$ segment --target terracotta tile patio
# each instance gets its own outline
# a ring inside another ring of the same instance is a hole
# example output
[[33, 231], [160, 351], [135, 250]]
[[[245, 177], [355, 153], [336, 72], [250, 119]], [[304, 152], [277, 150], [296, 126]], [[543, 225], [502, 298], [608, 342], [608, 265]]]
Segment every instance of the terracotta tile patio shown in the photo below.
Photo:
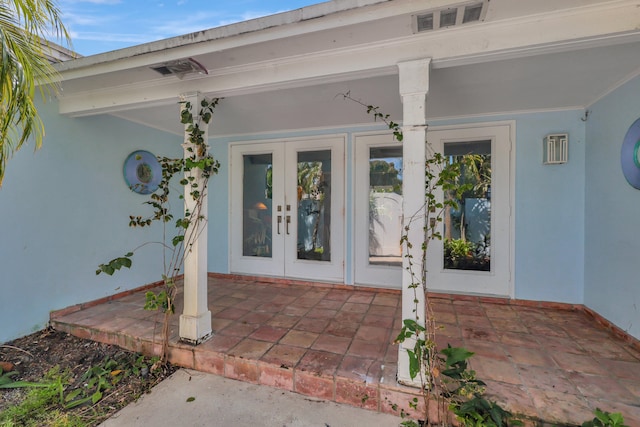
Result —
[[[396, 384], [397, 348], [392, 342], [401, 325], [400, 294], [396, 291], [286, 282], [282, 281], [211, 275], [209, 279], [209, 306], [213, 316], [213, 337], [196, 347], [177, 342], [178, 316], [172, 318], [169, 358], [175, 364], [240, 380], [294, 391], [303, 394], [378, 411], [397, 414], [400, 408], [409, 410], [407, 403], [416, 390]], [[476, 353], [471, 365], [488, 385], [488, 393], [503, 406], [530, 419], [529, 425], [540, 425], [544, 422], [565, 425], [580, 424], [591, 416], [595, 408], [622, 413], [630, 426], [640, 426], [640, 349], [637, 341], [624, 339], [601, 324], [581, 307], [448, 295], [431, 295], [436, 320], [443, 327], [438, 336], [441, 345], [463, 346]], [[143, 310], [144, 290], [66, 309], [52, 314], [51, 323], [54, 328], [85, 338], [116, 344], [128, 349], [149, 354], [158, 351], [161, 315]], [[177, 313], [182, 312], [179, 300]]]

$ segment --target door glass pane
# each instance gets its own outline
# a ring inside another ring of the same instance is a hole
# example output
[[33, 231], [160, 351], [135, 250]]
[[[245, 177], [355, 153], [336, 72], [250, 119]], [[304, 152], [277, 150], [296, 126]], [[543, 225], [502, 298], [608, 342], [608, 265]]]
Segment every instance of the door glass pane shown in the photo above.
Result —
[[491, 271], [491, 140], [444, 144], [444, 153], [450, 163], [459, 163], [461, 168], [458, 185], [464, 185], [465, 189], [460, 198], [450, 193], [445, 194], [446, 198], [455, 200], [457, 204], [457, 209], [446, 207], [444, 218], [444, 269]]
[[402, 266], [401, 252], [402, 212], [402, 147], [375, 147], [370, 149], [369, 164], [369, 263], [379, 265]]
[[257, 155], [244, 155], [243, 194], [243, 256], [272, 257], [272, 249], [272, 154], [261, 154]]
[[331, 255], [330, 239], [331, 221], [331, 150], [317, 151], [299, 152], [297, 160], [297, 217], [298, 221], [297, 234], [297, 258], [301, 260], [331, 261]]

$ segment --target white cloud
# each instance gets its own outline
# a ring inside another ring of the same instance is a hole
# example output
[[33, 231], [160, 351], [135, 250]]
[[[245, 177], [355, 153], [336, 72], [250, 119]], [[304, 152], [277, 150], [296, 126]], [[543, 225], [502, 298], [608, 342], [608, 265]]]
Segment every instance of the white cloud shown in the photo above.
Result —
[[[282, 10], [276, 11], [265, 11], [251, 10], [236, 14], [223, 14], [218, 12], [204, 11], [195, 12], [185, 17], [182, 17], [168, 21], [165, 21], [161, 24], [150, 27], [150, 30], [159, 34], [164, 34], [168, 37], [186, 34], [249, 20], [283, 12]], [[187, 0], [181, 0], [178, 4], [184, 1], [186, 4]]]
[[101, 32], [74, 32], [71, 37], [75, 40], [110, 42], [140, 44], [149, 42], [160, 39], [162, 37], [158, 37], [148, 34], [144, 34]]
[[69, 26], [77, 25], [82, 26], [89, 26], [93, 27], [107, 24], [110, 22], [117, 21], [117, 18], [102, 15], [102, 16], [87, 14], [64, 13], [63, 17], [65, 24]]
[[197, 12], [186, 17], [182, 17], [169, 21], [165, 21], [158, 25], [154, 25], [150, 27], [150, 31], [160, 34], [166, 34], [167, 37], [186, 34], [211, 28], [217, 25], [220, 18], [219, 14], [215, 12]]

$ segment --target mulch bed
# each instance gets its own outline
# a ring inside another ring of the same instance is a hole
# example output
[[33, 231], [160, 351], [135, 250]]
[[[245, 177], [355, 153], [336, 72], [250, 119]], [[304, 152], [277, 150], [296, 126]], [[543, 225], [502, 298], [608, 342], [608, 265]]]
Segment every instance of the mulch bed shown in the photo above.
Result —
[[[11, 379], [35, 382], [41, 381], [47, 372], [57, 366], [61, 372], [67, 370], [71, 373], [71, 383], [66, 390], [71, 390], [83, 384], [82, 376], [91, 368], [99, 365], [106, 360], [125, 361], [134, 361], [140, 356], [116, 346], [99, 343], [75, 337], [71, 335], [51, 329], [46, 329], [0, 345], [0, 363], [9, 364], [4, 367], [19, 373]], [[103, 398], [92, 407], [91, 414], [98, 414], [96, 419], [91, 419], [87, 426], [95, 426], [138, 398], [175, 371], [176, 367], [165, 363], [157, 369], [137, 375], [131, 374], [125, 376], [116, 384], [104, 392]], [[0, 389], [0, 412], [10, 406], [18, 404], [23, 400], [29, 388], [18, 388], [16, 389]], [[86, 413], [86, 404], [69, 410]]]

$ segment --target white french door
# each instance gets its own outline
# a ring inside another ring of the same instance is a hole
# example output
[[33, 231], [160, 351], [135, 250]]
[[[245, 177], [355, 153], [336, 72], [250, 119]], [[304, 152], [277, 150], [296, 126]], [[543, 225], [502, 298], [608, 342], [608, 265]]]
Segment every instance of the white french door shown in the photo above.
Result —
[[300, 278], [322, 281], [344, 281], [344, 137], [322, 138], [232, 145], [230, 153], [231, 175], [230, 191], [231, 207], [231, 228], [230, 233], [231, 255], [231, 271], [235, 273]]
[[[457, 209], [447, 208], [440, 226], [442, 240], [430, 240], [427, 258], [427, 285], [430, 290], [438, 291], [507, 296], [513, 296], [512, 276], [513, 222], [511, 211], [513, 178], [511, 174], [511, 124], [429, 130], [427, 138], [433, 150], [444, 154], [448, 161], [461, 163], [460, 184], [467, 184], [467, 189], [460, 197], [456, 196]], [[439, 197], [456, 197], [442, 194]]]
[[354, 204], [355, 208], [354, 239], [355, 284], [393, 288], [401, 288], [402, 280], [402, 250], [400, 242], [402, 231], [402, 182], [403, 178], [402, 167], [403, 159], [402, 144], [396, 141], [391, 133], [382, 134], [363, 134], [354, 136], [355, 156], [355, 181]]

